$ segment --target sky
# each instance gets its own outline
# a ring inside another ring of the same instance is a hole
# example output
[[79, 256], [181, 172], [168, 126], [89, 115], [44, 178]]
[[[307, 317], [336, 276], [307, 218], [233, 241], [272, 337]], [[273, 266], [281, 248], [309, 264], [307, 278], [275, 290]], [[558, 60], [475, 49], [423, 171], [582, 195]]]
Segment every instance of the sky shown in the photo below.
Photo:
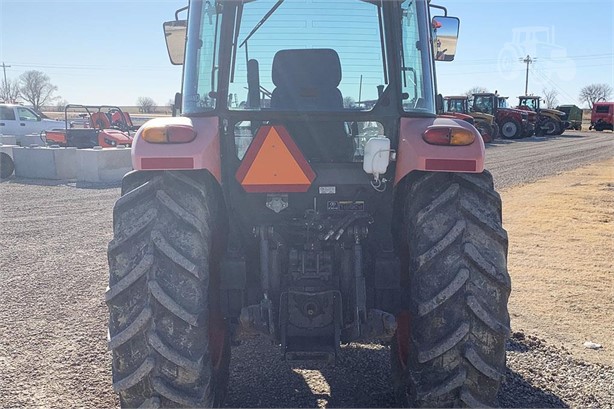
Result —
[[[17, 79], [24, 71], [37, 70], [44, 72], [58, 88], [56, 95], [69, 103], [86, 104], [135, 105], [138, 97], [151, 97], [159, 105], [165, 105], [181, 88], [181, 67], [170, 65], [165, 45], [162, 27], [164, 21], [174, 19], [174, 11], [188, 4], [186, 0], [47, 0], [0, 0], [0, 64], [7, 64], [6, 74], [9, 79]], [[461, 94], [475, 85], [510, 97], [513, 103], [518, 95], [524, 94], [526, 66], [520, 59], [529, 55], [536, 61], [529, 66], [529, 93], [539, 95], [546, 89], [556, 89], [560, 103], [584, 105], [578, 98], [580, 88], [591, 83], [605, 83], [614, 87], [614, 0], [439, 0], [438, 4], [446, 5], [449, 14], [461, 19], [456, 61], [437, 63], [438, 91], [445, 95]]]

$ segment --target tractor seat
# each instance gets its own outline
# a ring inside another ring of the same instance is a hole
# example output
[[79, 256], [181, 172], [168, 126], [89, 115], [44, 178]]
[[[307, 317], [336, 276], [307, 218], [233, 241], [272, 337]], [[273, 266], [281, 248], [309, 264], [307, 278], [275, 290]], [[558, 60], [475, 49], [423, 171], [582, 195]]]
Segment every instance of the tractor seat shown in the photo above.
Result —
[[[338, 88], [342, 78], [341, 65], [338, 54], [333, 49], [297, 49], [295, 50], [281, 50], [276, 53], [272, 67], [272, 79], [275, 86], [271, 98], [271, 108], [278, 110], [301, 111], [343, 111], [343, 97]], [[312, 161], [330, 162], [351, 160], [353, 156], [353, 143], [346, 130], [345, 122], [341, 120], [329, 121], [317, 121], [308, 119], [300, 121], [285, 121], [284, 124], [306, 158]]]

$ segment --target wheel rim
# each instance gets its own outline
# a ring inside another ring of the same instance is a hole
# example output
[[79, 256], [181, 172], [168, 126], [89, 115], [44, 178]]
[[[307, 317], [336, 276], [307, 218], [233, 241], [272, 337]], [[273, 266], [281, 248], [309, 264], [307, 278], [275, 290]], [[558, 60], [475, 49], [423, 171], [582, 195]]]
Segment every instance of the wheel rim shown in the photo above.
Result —
[[556, 126], [554, 122], [550, 121], [549, 120], [546, 124], [546, 132], [549, 134], [554, 133], [556, 130]]
[[507, 122], [509, 123], [504, 124], [502, 131], [503, 135], [506, 137], [512, 137], [516, 134], [518, 129], [515, 123], [511, 122]]

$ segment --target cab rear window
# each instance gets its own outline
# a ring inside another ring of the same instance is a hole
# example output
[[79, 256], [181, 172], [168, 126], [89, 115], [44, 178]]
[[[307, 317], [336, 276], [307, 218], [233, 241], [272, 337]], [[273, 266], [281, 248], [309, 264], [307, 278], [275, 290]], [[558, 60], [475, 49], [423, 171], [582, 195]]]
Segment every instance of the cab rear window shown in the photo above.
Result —
[[600, 106], [596, 106], [596, 108], [595, 112], [598, 113], [609, 113], [610, 107], [609, 105], [604, 105]]
[[4, 107], [0, 107], [0, 120], [15, 120], [14, 108]]

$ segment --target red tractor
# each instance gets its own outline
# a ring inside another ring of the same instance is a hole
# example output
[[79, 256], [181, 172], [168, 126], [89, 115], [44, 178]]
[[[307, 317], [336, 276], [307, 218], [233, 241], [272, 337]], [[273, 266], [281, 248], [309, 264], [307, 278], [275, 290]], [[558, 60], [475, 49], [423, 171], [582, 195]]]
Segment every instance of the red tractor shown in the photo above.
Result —
[[529, 113], [516, 109], [508, 108], [506, 104], [506, 98], [500, 96], [492, 93], [479, 93], [473, 95], [471, 108], [472, 112], [494, 115], [496, 122], [499, 126], [500, 130], [500, 134], [503, 138], [512, 139], [517, 139], [533, 135], [534, 127], [529, 118]]
[[114, 236], [108, 247], [110, 276], [106, 299], [109, 310], [109, 344], [113, 357], [113, 385], [123, 407], [221, 407], [227, 392], [231, 345], [254, 333], [272, 340], [289, 365], [307, 361], [334, 362], [344, 352], [340, 344], [377, 338], [390, 343], [392, 379], [399, 405], [438, 407], [494, 405], [505, 370], [505, 343], [510, 330], [507, 306], [511, 280], [507, 270], [507, 233], [502, 227], [501, 200], [484, 165], [485, 145], [476, 129], [465, 121], [438, 117], [434, 73], [435, 45], [440, 40], [447, 60], [453, 60], [460, 20], [445, 16], [434, 17], [439, 29], [433, 36], [431, 10], [445, 10], [423, 1], [378, 1], [344, 0], [309, 2], [302, 0], [207, 1], [191, 0], [187, 19], [164, 23], [171, 61], [183, 65], [182, 117], [155, 118], [138, 129], [132, 148], [133, 172], [124, 177], [121, 196], [114, 208]]

